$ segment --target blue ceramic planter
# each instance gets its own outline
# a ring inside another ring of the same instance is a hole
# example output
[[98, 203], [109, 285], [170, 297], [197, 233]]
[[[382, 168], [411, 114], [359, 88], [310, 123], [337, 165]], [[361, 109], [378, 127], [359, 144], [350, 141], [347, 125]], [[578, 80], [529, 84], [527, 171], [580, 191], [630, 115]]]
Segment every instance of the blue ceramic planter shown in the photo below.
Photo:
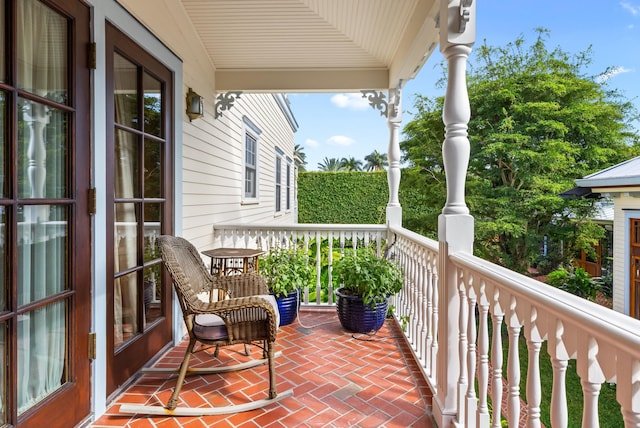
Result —
[[288, 325], [294, 322], [297, 317], [297, 314], [299, 310], [300, 302], [300, 289], [293, 291], [286, 296], [276, 296], [276, 299], [280, 316], [280, 326]]
[[358, 333], [367, 333], [379, 330], [384, 323], [388, 308], [388, 301], [371, 306], [364, 304], [361, 297], [344, 294], [341, 288], [334, 293], [338, 296], [337, 303], [337, 310], [339, 319], [343, 327], [347, 330]]

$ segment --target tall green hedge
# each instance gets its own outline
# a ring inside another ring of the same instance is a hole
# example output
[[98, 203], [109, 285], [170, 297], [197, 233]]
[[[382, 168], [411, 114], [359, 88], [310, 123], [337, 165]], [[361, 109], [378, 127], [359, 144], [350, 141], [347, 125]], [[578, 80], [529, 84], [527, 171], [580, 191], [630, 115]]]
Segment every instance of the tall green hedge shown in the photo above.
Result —
[[355, 224], [384, 224], [386, 208], [388, 201], [388, 188], [386, 171], [378, 172], [300, 172], [298, 176], [298, 223], [332, 223]]

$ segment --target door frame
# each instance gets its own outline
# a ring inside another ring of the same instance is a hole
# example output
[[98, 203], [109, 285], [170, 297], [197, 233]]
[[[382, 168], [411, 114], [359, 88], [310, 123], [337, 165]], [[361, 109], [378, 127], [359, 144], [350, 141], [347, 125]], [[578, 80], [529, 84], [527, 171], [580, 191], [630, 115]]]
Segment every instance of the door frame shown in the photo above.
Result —
[[[89, 192], [92, 170], [86, 165], [91, 165], [92, 156], [91, 133], [92, 99], [90, 70], [88, 66], [88, 48], [91, 38], [91, 7], [81, 0], [38, 0], [43, 4], [68, 19], [68, 36], [69, 100], [69, 156], [68, 177], [70, 189], [65, 197], [42, 200], [42, 204], [54, 204], [58, 201], [66, 201], [69, 207], [67, 248], [70, 254], [67, 267], [69, 287], [58, 296], [68, 303], [67, 314], [67, 342], [69, 359], [66, 368], [69, 372], [67, 381], [58, 389], [19, 416], [16, 402], [13, 396], [17, 382], [15, 370], [9, 370], [8, 399], [7, 415], [8, 423], [28, 427], [39, 427], [76, 426], [91, 415], [91, 364], [88, 353], [90, 332], [92, 321], [92, 270], [93, 248], [92, 225], [89, 209]], [[22, 308], [9, 307], [15, 311], [6, 313], [2, 318], [10, 323], [9, 335], [17, 341], [17, 315], [37, 308], [42, 303], [26, 304]], [[11, 128], [17, 123], [17, 117], [10, 113], [16, 106], [15, 97], [19, 96], [19, 91], [15, 86], [1, 85], [9, 89], [8, 111]], [[9, 235], [9, 262], [12, 267], [17, 266], [17, 235]], [[16, 218], [16, 206], [20, 203], [14, 187], [8, 197], [16, 202], [9, 204], [8, 219], [12, 224]], [[15, 14], [7, 13], [8, 42], [15, 42], [16, 32]], [[17, 349], [13, 340], [6, 346], [10, 364], [17, 364]], [[17, 141], [17, 132], [15, 128], [8, 139], [9, 145]], [[10, 282], [16, 284], [17, 272], [10, 268]], [[8, 304], [17, 305], [15, 295], [9, 295]], [[14, 75], [17, 68], [10, 60], [7, 65], [13, 67], [8, 75]], [[16, 45], [11, 45], [10, 57], [15, 58]], [[7, 2], [7, 10], [12, 12], [11, 5]], [[37, 102], [37, 96], [28, 96]], [[51, 419], [52, 410], [57, 418]], [[66, 408], [63, 413], [55, 409]]]
[[[107, 396], [112, 397], [131, 381], [133, 375], [156, 355], [175, 341], [174, 323], [175, 313], [170, 277], [163, 271], [161, 283], [165, 286], [163, 311], [166, 315], [155, 322], [141, 335], [135, 337], [116, 349], [113, 335], [114, 303], [113, 283], [114, 279], [113, 240], [114, 233], [113, 214], [114, 201], [113, 188], [113, 173], [106, 182], [106, 231], [107, 243], [106, 266], [107, 325], [106, 338], [107, 359], [106, 388]], [[143, 63], [166, 70], [166, 74], [162, 77], [169, 87], [164, 92], [164, 102], [168, 119], [163, 125], [165, 138], [169, 146], [163, 151], [166, 174], [163, 178], [163, 189], [170, 189], [164, 193], [166, 209], [162, 221], [161, 234], [173, 233], [174, 222], [173, 217], [175, 203], [174, 198], [175, 179], [173, 175], [175, 136], [173, 129], [175, 125], [175, 106], [174, 89], [175, 83], [171, 69], [157, 59], [153, 53], [113, 25], [107, 22], [106, 27], [106, 119], [106, 166], [114, 165], [113, 143], [115, 138], [113, 123], [113, 77], [113, 55], [117, 53], [136, 63]]]
[[[183, 62], [164, 42], [160, 40], [122, 6], [115, 0], [85, 0], [93, 6], [92, 10], [94, 41], [96, 45], [96, 69], [93, 75], [93, 96], [95, 101], [91, 118], [93, 131], [93, 184], [97, 191], [97, 208], [93, 222], [100, 227], [93, 227], [94, 243], [92, 264], [94, 268], [93, 289], [93, 328], [96, 335], [96, 358], [93, 362], [93, 381], [92, 385], [93, 413], [97, 416], [104, 414], [111, 399], [107, 394], [107, 331], [114, 326], [108, 325], [106, 311], [108, 300], [106, 294], [107, 281], [106, 274], [107, 242], [113, 240], [113, 236], [108, 236], [106, 230], [106, 182], [111, 173], [107, 170], [105, 157], [106, 149], [106, 104], [105, 100], [106, 82], [105, 65], [106, 51], [106, 26], [109, 22], [121, 29], [141, 47], [150, 52], [171, 70], [174, 76], [173, 99], [175, 99], [173, 117], [173, 141], [180, 141], [183, 130], [184, 113], [180, 116], [180, 108], [183, 95]], [[182, 210], [175, 207], [182, 207], [182, 188], [178, 185], [182, 180], [182, 148], [180, 144], [174, 144], [173, 163], [173, 200], [175, 205], [173, 210], [173, 226], [176, 234], [182, 233]], [[182, 333], [182, 321], [179, 305], [175, 300], [173, 308], [173, 324], [174, 346], [179, 343]]]
[[[624, 217], [624, 224], [623, 228], [624, 234], [624, 259], [622, 266], [623, 271], [619, 272], [623, 279], [624, 289], [622, 293], [624, 301], [622, 302], [622, 309], [626, 315], [632, 316], [631, 309], [632, 298], [631, 297], [631, 227], [631, 219], [640, 219], [640, 210], [634, 209], [623, 209]], [[614, 270], [614, 282], [615, 280], [615, 275], [619, 273]], [[615, 288], [615, 281], [614, 283], [614, 290]], [[615, 296], [615, 289], [614, 291], [614, 298]]]

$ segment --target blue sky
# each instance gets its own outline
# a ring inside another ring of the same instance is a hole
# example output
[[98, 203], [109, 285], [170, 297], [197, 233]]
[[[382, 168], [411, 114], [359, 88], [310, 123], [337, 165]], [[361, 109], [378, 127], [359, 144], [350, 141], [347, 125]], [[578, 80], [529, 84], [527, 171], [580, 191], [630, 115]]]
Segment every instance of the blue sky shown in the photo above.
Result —
[[[582, 52], [592, 45], [592, 64], [585, 71], [592, 75], [599, 75], [609, 67], [615, 68], [607, 80], [607, 86], [621, 90], [640, 109], [640, 0], [537, 0], [529, 2], [506, 0], [477, 0], [477, 23], [476, 46], [485, 42], [492, 46], [501, 46], [523, 35], [528, 44], [534, 41], [536, 36], [534, 29], [540, 27], [550, 30], [547, 46], [551, 49], [557, 46], [570, 53]], [[306, 170], [313, 171], [324, 158], [354, 157], [364, 161], [364, 157], [375, 150], [386, 153], [389, 140], [389, 129], [385, 118], [358, 94], [290, 94], [291, 106], [299, 126], [294, 141], [303, 147], [308, 162]], [[438, 96], [444, 94], [444, 88], [436, 88], [435, 83], [441, 75], [442, 54], [436, 49], [415, 79], [408, 81], [403, 89], [403, 125], [411, 120], [415, 94]]]

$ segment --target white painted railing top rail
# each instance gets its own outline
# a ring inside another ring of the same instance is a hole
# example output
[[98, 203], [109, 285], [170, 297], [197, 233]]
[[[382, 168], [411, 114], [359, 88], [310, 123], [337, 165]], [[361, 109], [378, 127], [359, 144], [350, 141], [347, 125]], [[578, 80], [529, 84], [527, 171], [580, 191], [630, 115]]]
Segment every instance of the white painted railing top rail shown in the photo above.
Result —
[[[456, 253], [449, 260], [456, 268], [460, 300], [459, 326], [460, 360], [458, 423], [462, 426], [488, 426], [490, 418], [487, 401], [487, 391], [491, 389], [492, 414], [498, 415], [504, 410], [510, 426], [517, 426], [520, 415], [520, 393], [526, 398], [527, 426], [539, 426], [541, 394], [539, 362], [542, 343], [547, 341], [547, 350], [553, 369], [553, 381], [550, 418], [552, 426], [567, 427], [567, 399], [565, 385], [565, 375], [569, 359], [576, 359], [576, 371], [581, 380], [584, 397], [582, 427], [598, 427], [598, 398], [602, 382], [616, 383], [617, 400], [620, 404], [625, 426], [640, 427], [640, 321], [634, 319], [468, 254]], [[508, 332], [507, 381], [507, 409], [502, 409], [502, 340], [501, 333], [503, 321]], [[526, 392], [519, 391], [520, 376], [518, 348], [517, 343], [522, 332], [527, 342], [528, 366], [526, 375]], [[471, 386], [475, 377], [478, 381], [477, 391]], [[500, 427], [499, 417], [491, 425]], [[493, 329], [491, 334], [488, 326], [489, 316]]]

